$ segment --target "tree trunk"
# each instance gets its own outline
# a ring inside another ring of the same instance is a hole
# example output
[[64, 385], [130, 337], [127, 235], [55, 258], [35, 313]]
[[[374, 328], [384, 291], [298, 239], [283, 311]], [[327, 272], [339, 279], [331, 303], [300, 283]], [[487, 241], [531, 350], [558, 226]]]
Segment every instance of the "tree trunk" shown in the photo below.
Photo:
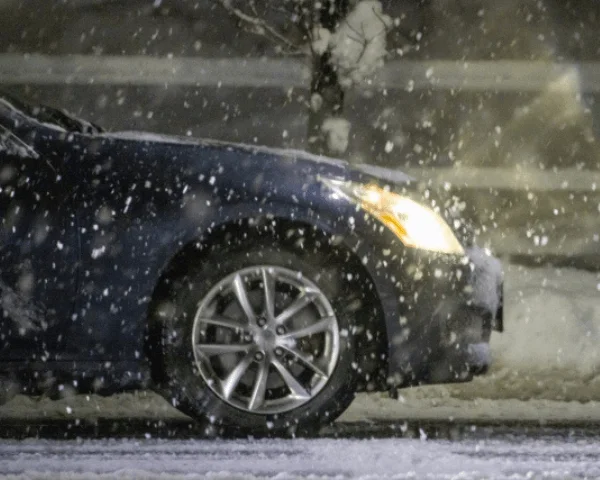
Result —
[[341, 152], [337, 151], [330, 151], [327, 133], [323, 128], [326, 119], [335, 118], [340, 118], [343, 111], [344, 91], [339, 83], [337, 74], [329, 61], [329, 54], [327, 51], [325, 54], [314, 59], [311, 86], [311, 100], [309, 110], [309, 122], [308, 137], [309, 150], [314, 153], [335, 156], [339, 156]]
[[[332, 148], [332, 143], [328, 138], [331, 133], [327, 131], [325, 122], [329, 119], [338, 119], [343, 122], [342, 115], [344, 103], [344, 91], [339, 82], [338, 75], [335, 68], [331, 63], [331, 57], [328, 50], [322, 55], [317, 55], [313, 58], [311, 88], [311, 99], [309, 109], [308, 132], [308, 150], [314, 153], [340, 157], [344, 153], [341, 148]], [[349, 0], [331, 0], [323, 2], [316, 24], [333, 32], [348, 13], [349, 5]]]

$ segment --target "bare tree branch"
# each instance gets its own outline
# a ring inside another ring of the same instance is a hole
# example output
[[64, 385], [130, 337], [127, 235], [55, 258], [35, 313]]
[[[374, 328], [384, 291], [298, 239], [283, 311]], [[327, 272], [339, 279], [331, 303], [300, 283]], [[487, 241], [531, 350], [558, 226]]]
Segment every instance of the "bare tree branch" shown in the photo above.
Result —
[[388, 26], [388, 25], [384, 19], [377, 11], [374, 7], [372, 10], [374, 15], [379, 19], [383, 26], [383, 30], [377, 35], [380, 35], [384, 33], [386, 34], [393, 28]]
[[232, 0], [218, 0], [221, 5], [228, 13], [247, 25], [250, 31], [256, 34], [262, 35], [287, 49], [292, 53], [297, 53], [301, 51], [301, 47], [293, 42], [283, 33], [279, 31], [265, 20], [260, 17], [254, 6], [254, 2], [251, 3], [251, 8], [254, 14], [248, 14], [241, 9], [233, 5]]

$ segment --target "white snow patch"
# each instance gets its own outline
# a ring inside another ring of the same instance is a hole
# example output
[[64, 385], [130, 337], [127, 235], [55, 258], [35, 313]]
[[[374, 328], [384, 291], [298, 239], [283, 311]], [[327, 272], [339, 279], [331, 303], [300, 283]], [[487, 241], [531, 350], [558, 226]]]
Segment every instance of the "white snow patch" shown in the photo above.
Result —
[[30, 121], [36, 123], [45, 127], [53, 130], [62, 132], [66, 132], [65, 129], [57, 125], [40, 121], [35, 118], [28, 115], [24, 112], [16, 107], [10, 102], [6, 98], [0, 97], [0, 109], [9, 110], [13, 114], [26, 118]]
[[378, 177], [386, 181], [396, 183], [405, 183], [413, 181], [414, 179], [405, 173], [401, 171], [373, 165], [365, 164], [359, 164], [352, 167], [357, 169], [364, 173]]
[[317, 93], [313, 93], [311, 96], [310, 103], [310, 107], [313, 112], [318, 112], [322, 107], [323, 103], [323, 99], [321, 95]]
[[108, 132], [96, 135], [98, 137], [112, 139], [117, 139], [137, 141], [152, 143], [161, 143], [187, 145], [195, 145], [200, 143], [198, 140], [191, 138], [180, 136], [174, 136], [141, 131], [120, 131], [118, 132]]
[[479, 301], [480, 306], [488, 307], [492, 311], [496, 311], [498, 307], [498, 293], [502, 286], [494, 280], [503, 278], [503, 270], [501, 262], [487, 250], [483, 249], [469, 249], [469, 256], [473, 262], [474, 266], [474, 286], [475, 294]]
[[322, 27], [318, 27], [313, 29], [312, 34], [312, 40], [311, 44], [314, 54], [319, 55], [323, 55], [327, 51], [331, 37], [331, 32], [327, 29]]
[[386, 53], [386, 32], [393, 24], [392, 18], [384, 14], [380, 1], [364, 0], [359, 2], [344, 20], [330, 38], [331, 62], [337, 66], [341, 86], [349, 87], [355, 84], [361, 84], [368, 80], [383, 64], [383, 60]]
[[350, 122], [345, 119], [337, 117], [329, 117], [324, 120], [321, 129], [326, 137], [328, 147], [331, 152], [342, 153], [347, 150], [349, 142], [349, 135], [351, 126]]
[[38, 154], [32, 148], [1, 125], [0, 126], [0, 152], [5, 152], [7, 155], [16, 156], [20, 158], [38, 158]]
[[101, 258], [99, 257], [103, 256], [106, 250], [106, 246], [103, 245], [103, 246], [96, 248], [92, 249], [91, 256], [94, 259]]

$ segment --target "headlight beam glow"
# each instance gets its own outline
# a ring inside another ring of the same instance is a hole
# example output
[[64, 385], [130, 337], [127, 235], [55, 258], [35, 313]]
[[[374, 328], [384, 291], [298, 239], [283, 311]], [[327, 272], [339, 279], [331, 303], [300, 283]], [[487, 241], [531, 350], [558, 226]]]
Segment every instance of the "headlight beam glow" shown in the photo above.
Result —
[[432, 209], [409, 198], [386, 190], [371, 184], [367, 185], [328, 179], [321, 179], [326, 185], [355, 203], [376, 218], [397, 236], [405, 246], [447, 254], [464, 255], [464, 249], [444, 219]]

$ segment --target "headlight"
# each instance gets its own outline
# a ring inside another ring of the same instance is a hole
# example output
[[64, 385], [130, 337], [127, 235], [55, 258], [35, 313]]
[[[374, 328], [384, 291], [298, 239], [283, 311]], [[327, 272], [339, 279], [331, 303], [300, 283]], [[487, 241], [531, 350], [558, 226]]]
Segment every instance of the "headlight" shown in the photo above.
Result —
[[416, 202], [411, 199], [385, 190], [375, 185], [365, 185], [328, 179], [320, 179], [328, 186], [338, 193], [358, 204], [384, 224], [388, 228], [397, 235], [404, 245], [436, 252], [450, 254], [464, 255], [464, 250], [454, 234], [443, 218], [430, 208]]

